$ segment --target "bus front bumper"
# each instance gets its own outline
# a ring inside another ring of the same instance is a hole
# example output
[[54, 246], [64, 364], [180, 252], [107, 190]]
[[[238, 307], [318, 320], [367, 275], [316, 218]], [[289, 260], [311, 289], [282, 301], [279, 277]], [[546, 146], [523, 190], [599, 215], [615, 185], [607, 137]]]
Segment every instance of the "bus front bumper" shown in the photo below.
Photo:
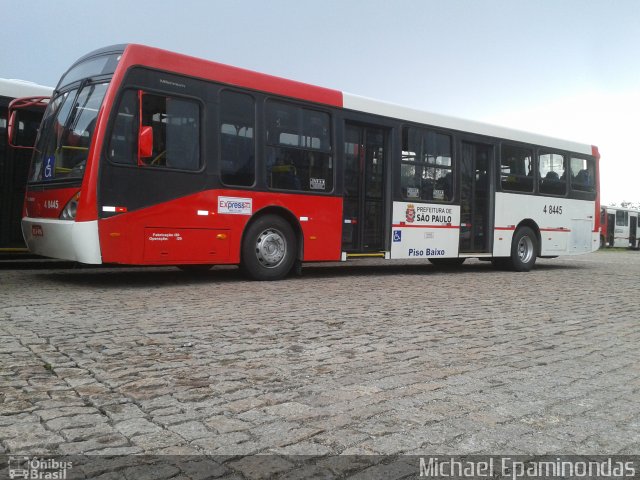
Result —
[[30, 252], [38, 255], [90, 264], [102, 264], [99, 240], [97, 220], [85, 222], [66, 221], [62, 220], [24, 217], [22, 221], [22, 228], [23, 236]]

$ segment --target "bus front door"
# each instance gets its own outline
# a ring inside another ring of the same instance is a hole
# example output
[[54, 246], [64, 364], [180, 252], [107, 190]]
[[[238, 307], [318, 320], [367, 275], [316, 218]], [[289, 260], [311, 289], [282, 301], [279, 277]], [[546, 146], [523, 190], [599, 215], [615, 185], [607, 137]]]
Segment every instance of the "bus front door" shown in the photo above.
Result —
[[608, 247], [614, 247], [615, 241], [615, 234], [616, 214], [608, 214], [607, 225], [607, 239]]
[[386, 131], [381, 128], [351, 124], [347, 124], [345, 131], [344, 207], [343, 212], [343, 251], [351, 253], [381, 252], [384, 248], [384, 174], [386, 155]]
[[493, 156], [493, 149], [491, 145], [471, 143], [463, 141], [461, 151], [460, 174], [460, 253], [490, 253], [492, 231], [490, 209], [491, 205], [490, 184], [490, 167]]
[[630, 224], [629, 241], [630, 247], [635, 249], [636, 247], [637, 237], [638, 217], [630, 215]]

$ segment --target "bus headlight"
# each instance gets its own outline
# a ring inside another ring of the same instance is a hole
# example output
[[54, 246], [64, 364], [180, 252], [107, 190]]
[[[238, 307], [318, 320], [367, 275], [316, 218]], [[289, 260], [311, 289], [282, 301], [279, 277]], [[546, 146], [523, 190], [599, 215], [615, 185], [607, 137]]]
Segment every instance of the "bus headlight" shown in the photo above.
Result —
[[75, 220], [79, 198], [80, 196], [80, 191], [71, 198], [62, 211], [59, 218], [63, 220]]

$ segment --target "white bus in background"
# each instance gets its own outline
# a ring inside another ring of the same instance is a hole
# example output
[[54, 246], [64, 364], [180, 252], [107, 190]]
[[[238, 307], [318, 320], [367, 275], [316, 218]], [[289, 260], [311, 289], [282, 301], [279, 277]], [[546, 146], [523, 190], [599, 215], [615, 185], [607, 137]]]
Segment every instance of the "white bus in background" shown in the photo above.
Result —
[[24, 253], [28, 251], [24, 243], [20, 225], [24, 200], [24, 196], [32, 149], [13, 146], [7, 135], [9, 119], [9, 104], [16, 99], [24, 99], [19, 114], [15, 131], [15, 140], [24, 145], [33, 145], [46, 104], [42, 97], [48, 97], [52, 94], [53, 88], [22, 80], [0, 78], [0, 254], [11, 253]]
[[630, 248], [635, 249], [640, 248], [640, 243], [638, 239], [640, 219], [640, 211], [628, 208], [603, 206], [601, 209], [601, 238], [600, 242], [601, 246], [623, 248]]

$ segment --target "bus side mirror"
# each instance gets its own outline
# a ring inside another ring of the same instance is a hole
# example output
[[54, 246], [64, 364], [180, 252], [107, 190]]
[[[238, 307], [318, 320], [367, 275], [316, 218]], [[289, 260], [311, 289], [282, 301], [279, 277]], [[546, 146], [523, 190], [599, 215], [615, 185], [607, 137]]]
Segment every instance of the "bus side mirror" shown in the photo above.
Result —
[[138, 140], [138, 165], [143, 165], [142, 159], [151, 157], [153, 153], [153, 128], [150, 126], [141, 126], [139, 133]]
[[24, 130], [24, 126], [21, 130], [20, 125], [25, 123], [20, 114], [24, 111], [16, 110], [10, 111], [7, 127], [7, 138], [9, 146], [16, 149], [25, 149], [32, 150], [35, 145], [28, 142], [35, 142], [35, 138], [20, 138], [25, 136], [24, 135], [20, 136], [20, 131]]
[[8, 142], [11, 147], [16, 147], [16, 131], [17, 131], [15, 127], [17, 118], [17, 113], [14, 109], [10, 114], [7, 126], [7, 134]]
[[35, 138], [31, 135], [25, 135], [23, 132], [35, 130], [27, 126], [34, 123], [34, 120], [39, 122], [50, 98], [41, 96], [39, 97], [32, 97], [16, 98], [9, 103], [8, 110], [7, 137], [8, 143], [12, 148], [21, 149], [33, 149], [35, 145]]

